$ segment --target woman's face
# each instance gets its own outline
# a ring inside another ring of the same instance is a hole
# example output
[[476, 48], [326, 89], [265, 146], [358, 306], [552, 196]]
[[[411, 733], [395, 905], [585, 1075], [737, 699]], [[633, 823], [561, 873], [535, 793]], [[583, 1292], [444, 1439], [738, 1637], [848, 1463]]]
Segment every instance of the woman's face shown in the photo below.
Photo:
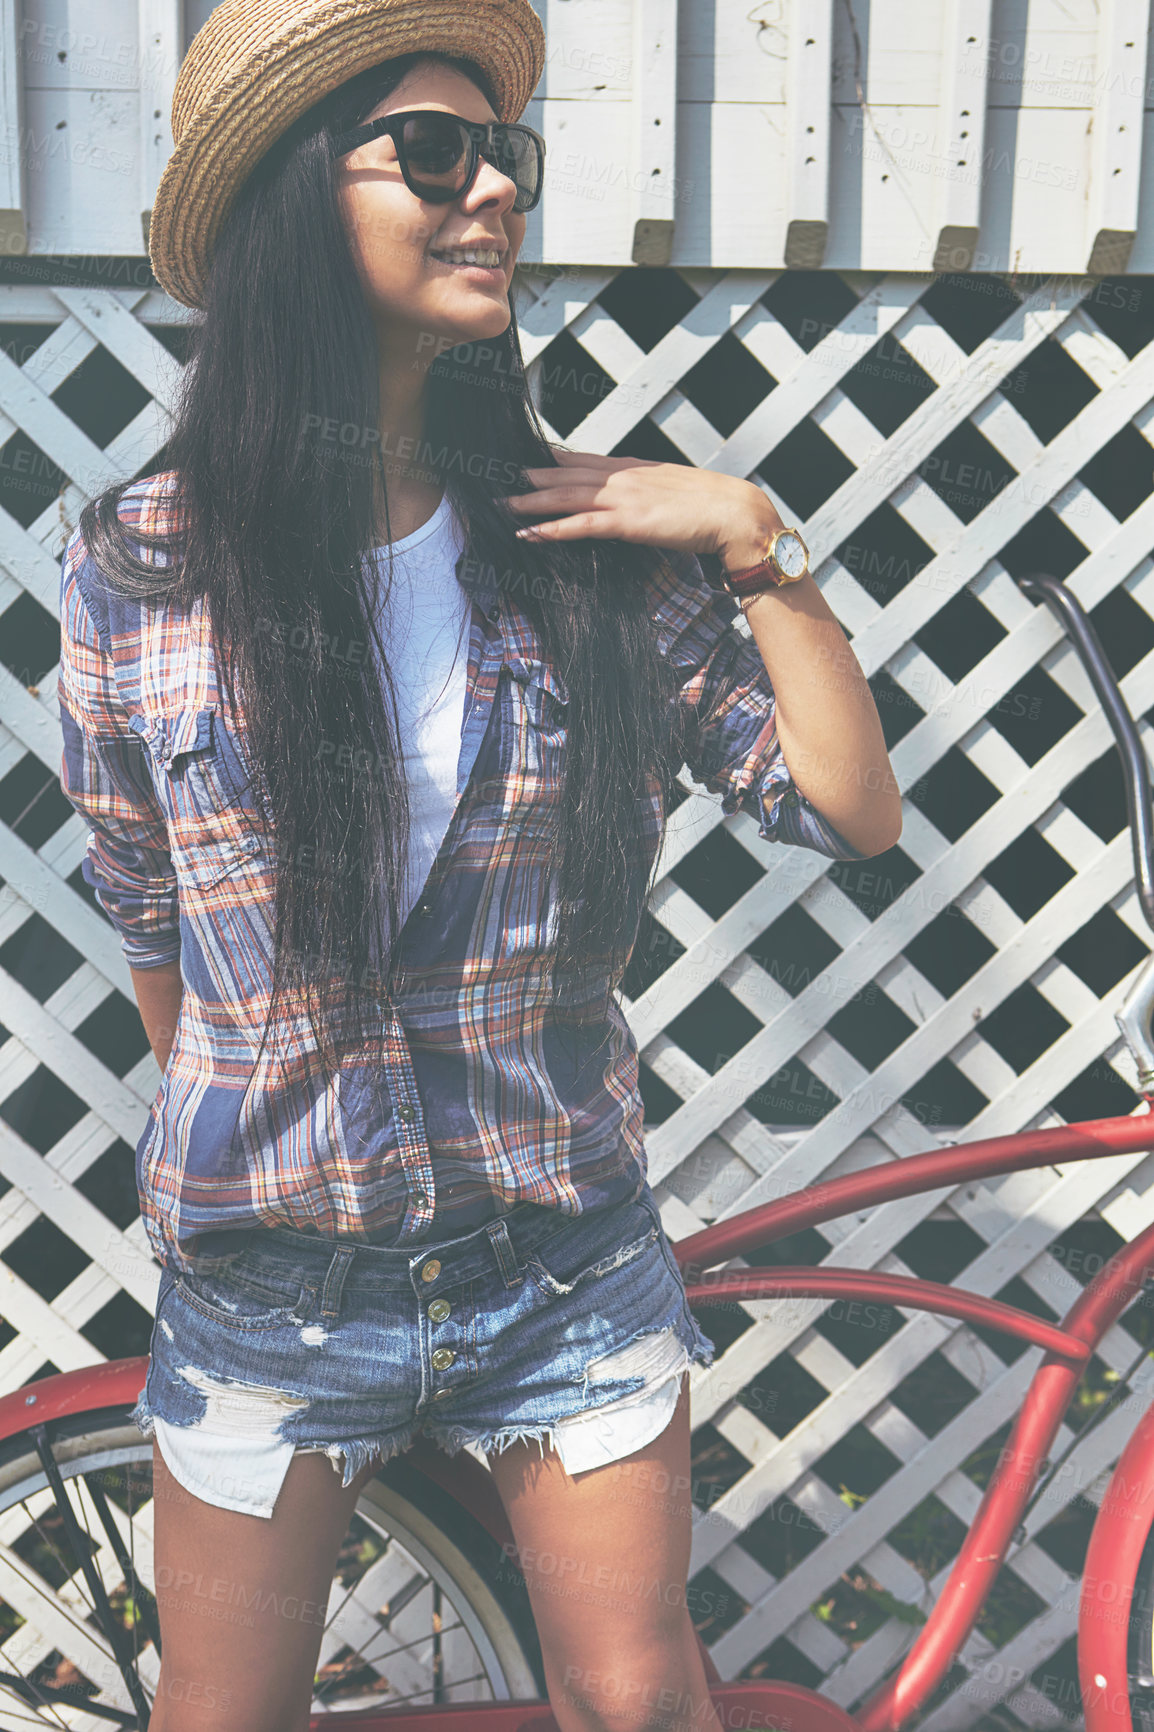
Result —
[[[510, 323], [508, 291], [525, 228], [525, 214], [514, 214], [515, 183], [483, 158], [469, 188], [455, 201], [441, 205], [419, 199], [409, 190], [400, 172], [394, 141], [385, 134], [347, 154], [337, 163], [342, 214], [375, 323], [429, 362], [449, 344], [499, 335]], [[416, 65], [392, 93], [373, 108], [366, 121], [410, 109], [439, 109], [478, 122], [499, 119], [479, 87], [456, 70], [434, 62]], [[437, 257], [437, 252], [465, 245], [494, 247], [501, 251], [500, 269], [481, 275]]]

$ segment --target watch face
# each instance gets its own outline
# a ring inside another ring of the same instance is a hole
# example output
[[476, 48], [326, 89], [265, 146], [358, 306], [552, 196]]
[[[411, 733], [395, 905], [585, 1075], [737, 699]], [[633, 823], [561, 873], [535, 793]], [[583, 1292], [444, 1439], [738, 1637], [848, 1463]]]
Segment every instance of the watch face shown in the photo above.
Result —
[[774, 544], [774, 559], [786, 578], [791, 579], [799, 578], [805, 573], [807, 561], [806, 549], [799, 535], [793, 531], [784, 531], [778, 535]]

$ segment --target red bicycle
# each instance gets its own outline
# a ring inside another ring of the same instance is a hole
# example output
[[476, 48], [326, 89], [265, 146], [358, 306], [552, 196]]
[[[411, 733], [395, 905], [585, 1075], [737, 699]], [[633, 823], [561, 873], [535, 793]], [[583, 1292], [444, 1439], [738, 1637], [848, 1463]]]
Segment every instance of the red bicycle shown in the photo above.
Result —
[[[955, 1667], [1030, 1506], [1062, 1468], [1049, 1455], [1091, 1355], [1118, 1318], [1154, 1281], [1154, 1225], [1106, 1262], [1060, 1324], [956, 1287], [873, 1271], [830, 1267], [717, 1267], [785, 1236], [884, 1203], [1029, 1169], [1154, 1150], [1154, 955], [1138, 971], [1116, 1016], [1137, 1067], [1145, 1108], [1137, 1113], [943, 1148], [822, 1183], [725, 1220], [674, 1245], [693, 1307], [766, 1299], [859, 1300], [958, 1319], [1041, 1348], [1041, 1358], [944, 1589], [923, 1627], [880, 1690], [851, 1713], [798, 1684], [722, 1680], [699, 1633], [709, 1688], [723, 1726], [810, 1732], [895, 1732], [914, 1723]], [[0, 1398], [0, 1722], [4, 1726], [146, 1729], [161, 1662], [149, 1533], [152, 1447], [129, 1418], [146, 1375], [146, 1356], [47, 1378]], [[336, 1715], [363, 1732], [553, 1732], [529, 1599], [504, 1511], [482, 1458], [465, 1452], [452, 1460], [428, 1443], [384, 1464], [362, 1492], [333, 1577], [314, 1692], [314, 1732]], [[1086, 1732], [1154, 1732], [1154, 1406], [1129, 1438], [1101, 1503], [1086, 1556], [1079, 1610], [1078, 1665]], [[1042, 574], [1021, 580], [1024, 591], [1048, 602], [1063, 619], [1107, 713], [1124, 763], [1140, 906], [1154, 931], [1154, 834], [1148, 769], [1139, 737], [1093, 629], [1072, 594]]]

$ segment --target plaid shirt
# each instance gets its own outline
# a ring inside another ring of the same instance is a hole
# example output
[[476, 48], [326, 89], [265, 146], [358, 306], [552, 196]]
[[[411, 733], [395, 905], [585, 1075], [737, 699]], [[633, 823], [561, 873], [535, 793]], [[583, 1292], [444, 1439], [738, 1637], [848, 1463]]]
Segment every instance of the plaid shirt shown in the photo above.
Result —
[[[401, 932], [404, 985], [388, 1008], [385, 1070], [347, 1061], [328, 1087], [307, 1029], [256, 1058], [271, 983], [272, 849], [230, 721], [226, 727], [206, 608], [128, 602], [110, 593], [77, 530], [62, 554], [60, 696], [62, 791], [90, 827], [82, 873], [118, 933], [129, 965], [140, 970], [180, 961], [183, 992], [172, 1051], [136, 1150], [136, 1176], [147, 1233], [161, 1263], [179, 1272], [225, 1247], [224, 1232], [263, 1223], [400, 1245], [464, 1232], [527, 1199], [572, 1215], [636, 1197], [646, 1177], [637, 1045], [615, 999], [607, 1030], [558, 1026], [547, 1009], [551, 923], [549, 818], [560, 794], [568, 692], [515, 594], [464, 552], [455, 573], [471, 599], [467, 686], [454, 815], [425, 885]], [[794, 789], [776, 737], [773, 693], [756, 644], [731, 627], [738, 604], [708, 583], [695, 556], [669, 552], [670, 567], [649, 580], [660, 651], [675, 665], [682, 699], [697, 715], [688, 769], [733, 812], [743, 808], [758, 819], [761, 836], [845, 859], [862, 857]], [[165, 474], [134, 483], [120, 505], [125, 526], [157, 527], [164, 519]], [[648, 808], [649, 842], [635, 869], [647, 880], [657, 848], [661, 804], [655, 793]]]

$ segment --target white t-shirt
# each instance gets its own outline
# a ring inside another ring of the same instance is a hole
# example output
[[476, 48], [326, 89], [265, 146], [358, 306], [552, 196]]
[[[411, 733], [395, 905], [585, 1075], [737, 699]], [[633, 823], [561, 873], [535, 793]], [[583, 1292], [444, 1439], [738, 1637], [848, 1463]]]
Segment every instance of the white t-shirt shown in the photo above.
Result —
[[371, 556], [381, 572], [378, 625], [396, 691], [398, 728], [410, 794], [411, 825], [408, 874], [400, 912], [402, 924], [419, 896], [447, 830], [455, 801], [467, 678], [470, 602], [454, 571], [463, 546], [463, 535], [446, 494], [430, 519], [413, 533], [392, 543], [393, 565], [390, 589], [388, 545], [376, 547]]

